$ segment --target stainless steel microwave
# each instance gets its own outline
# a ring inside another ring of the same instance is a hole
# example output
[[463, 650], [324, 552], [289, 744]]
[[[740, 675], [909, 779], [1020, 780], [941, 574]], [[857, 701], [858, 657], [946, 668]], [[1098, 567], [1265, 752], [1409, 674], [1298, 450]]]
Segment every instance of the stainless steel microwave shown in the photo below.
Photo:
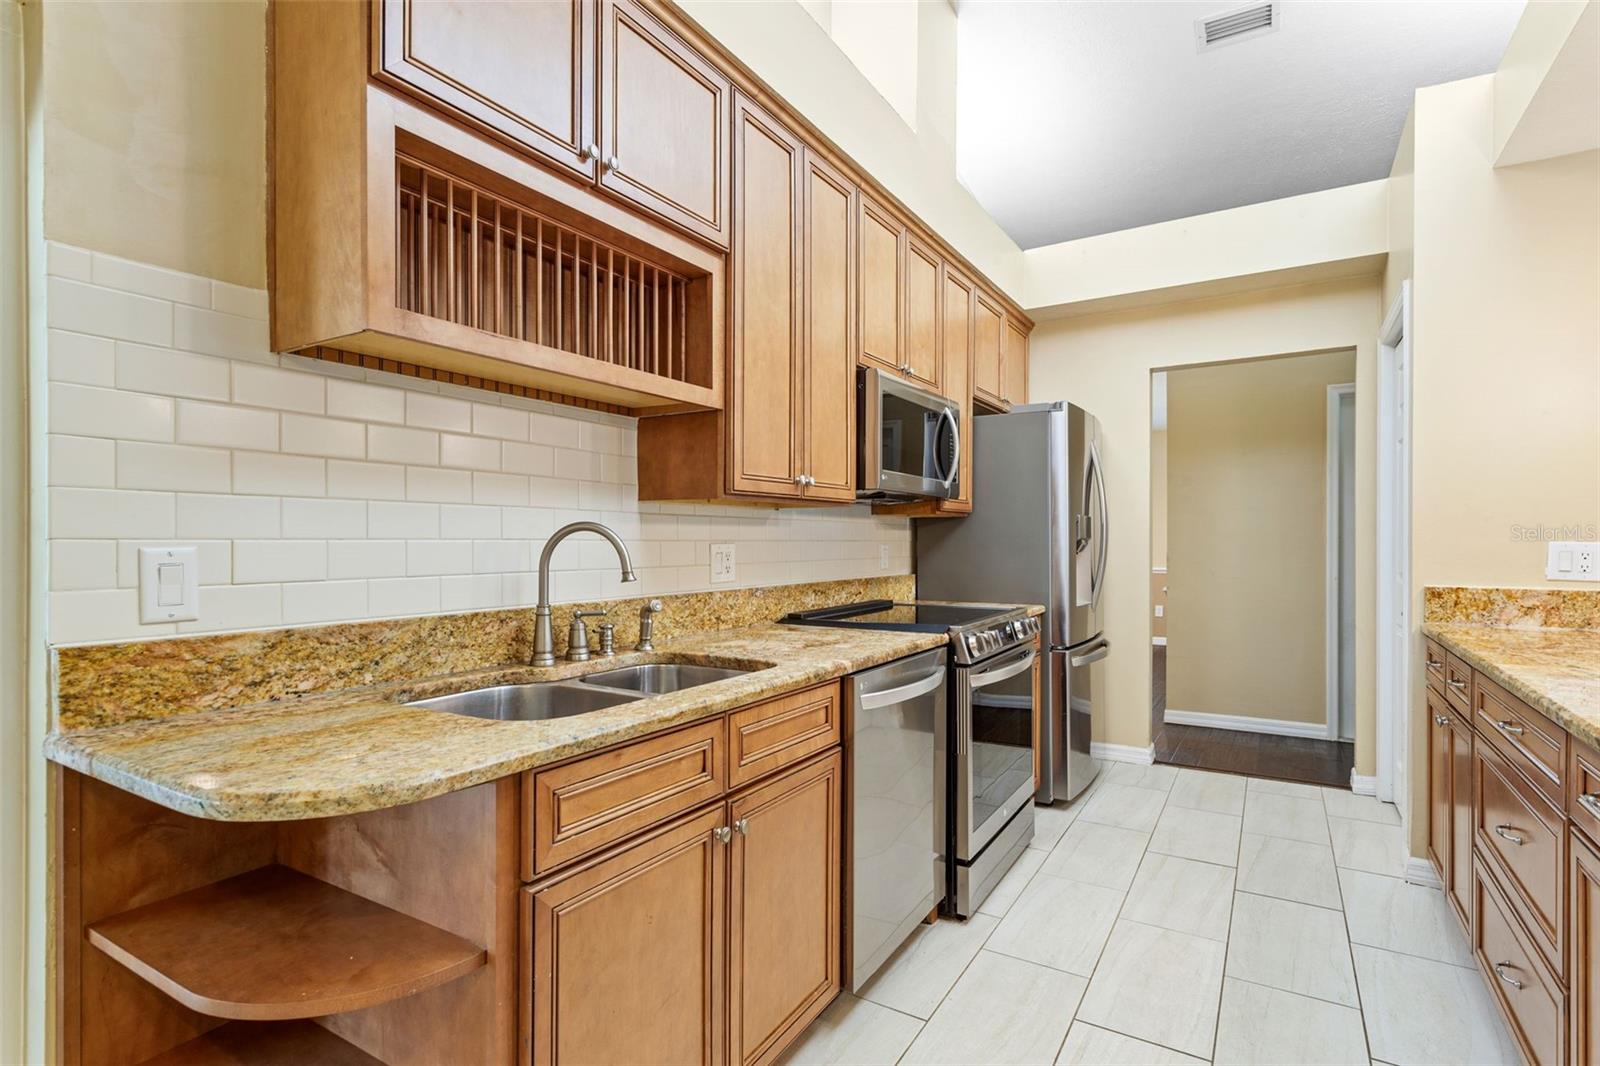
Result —
[[962, 447], [959, 404], [872, 368], [860, 368], [857, 376], [858, 474], [857, 498], [878, 500], [956, 497], [960, 493], [959, 474]]

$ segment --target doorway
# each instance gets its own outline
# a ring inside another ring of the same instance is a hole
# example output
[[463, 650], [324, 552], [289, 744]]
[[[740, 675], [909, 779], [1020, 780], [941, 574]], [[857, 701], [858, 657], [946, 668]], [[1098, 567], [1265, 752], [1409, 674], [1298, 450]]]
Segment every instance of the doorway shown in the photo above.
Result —
[[1157, 371], [1151, 378], [1151, 581], [1152, 732], [1154, 761], [1348, 789], [1354, 760], [1355, 706], [1355, 391], [1355, 352], [1341, 350]]

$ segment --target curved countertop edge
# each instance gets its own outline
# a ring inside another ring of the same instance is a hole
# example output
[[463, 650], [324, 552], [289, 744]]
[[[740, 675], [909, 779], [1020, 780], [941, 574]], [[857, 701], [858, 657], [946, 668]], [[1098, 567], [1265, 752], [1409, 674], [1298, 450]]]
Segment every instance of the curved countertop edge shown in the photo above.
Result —
[[926, 650], [947, 646], [945, 634], [768, 625], [699, 634], [664, 643], [650, 656], [626, 655], [586, 666], [586, 672], [666, 659], [740, 660], [769, 665], [741, 676], [569, 717], [529, 722], [490, 721], [400, 705], [400, 699], [467, 690], [548, 673], [517, 666], [233, 709], [197, 712], [131, 724], [50, 734], [44, 752], [51, 761], [186, 815], [221, 821], [284, 821], [352, 814], [413, 803], [657, 733]]
[[1458, 623], [1423, 623], [1423, 635], [1438, 642], [1500, 686], [1591, 746], [1600, 747], [1600, 631], [1547, 628], [1517, 628]]

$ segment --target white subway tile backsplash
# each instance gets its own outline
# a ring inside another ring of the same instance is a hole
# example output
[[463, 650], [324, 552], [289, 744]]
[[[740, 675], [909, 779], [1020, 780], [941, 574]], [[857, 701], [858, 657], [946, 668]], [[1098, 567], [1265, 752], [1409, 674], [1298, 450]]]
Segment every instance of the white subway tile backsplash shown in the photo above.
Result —
[[108, 338], [54, 329], [47, 331], [48, 347], [48, 380], [109, 387], [115, 387], [115, 341]]
[[230, 453], [224, 450], [190, 446], [127, 441], [119, 441], [116, 445], [117, 487], [128, 489], [164, 489], [178, 491], [229, 492], [231, 479]]
[[174, 402], [171, 398], [57, 382], [49, 386], [49, 430], [53, 432], [96, 437], [152, 441], [170, 441], [174, 439]]
[[168, 302], [58, 277], [48, 278], [46, 294], [48, 327], [156, 345], [171, 345], [173, 338], [173, 305]]
[[235, 540], [233, 552], [233, 582], [239, 584], [322, 580], [327, 577], [327, 543], [319, 540]]
[[57, 486], [112, 488], [116, 485], [115, 442], [111, 440], [58, 434], [49, 434], [48, 464], [50, 484]]
[[326, 495], [326, 474], [325, 461], [317, 458], [250, 452], [235, 452], [233, 469], [234, 491], [241, 494], [319, 496]]
[[346, 499], [290, 498], [282, 500], [282, 535], [286, 538], [328, 538], [359, 539], [367, 536], [367, 501]]
[[278, 412], [239, 407], [228, 404], [178, 400], [177, 405], [177, 422], [176, 439], [181, 443], [271, 451], [279, 446], [279, 416]]
[[388, 462], [411, 464], [436, 465], [439, 461], [439, 434], [432, 431], [385, 425], [369, 425], [368, 430], [368, 455], [371, 459]]
[[472, 404], [464, 400], [418, 392], [407, 392], [405, 403], [407, 424], [427, 428], [468, 433], [472, 432]]
[[91, 280], [96, 285], [171, 301], [205, 307], [211, 304], [211, 283], [202, 278], [95, 252], [92, 256]]
[[360, 459], [365, 457], [367, 427], [362, 423], [307, 415], [286, 413], [281, 416], [281, 448], [286, 452], [345, 459]]
[[325, 405], [325, 379], [319, 376], [250, 363], [235, 361], [232, 365], [232, 401], [237, 404], [319, 414], [323, 413]]
[[66, 487], [54, 487], [50, 490], [49, 507], [50, 537], [57, 538], [171, 537], [174, 531], [175, 507], [173, 493]]
[[328, 380], [326, 388], [327, 414], [364, 421], [400, 424], [404, 422], [405, 406], [405, 393], [400, 390], [356, 381]]
[[[818, 512], [637, 501], [635, 421], [604, 413], [266, 351], [266, 293], [51, 245], [50, 372], [51, 638], [77, 642], [532, 604], [537, 594], [534, 568], [546, 537], [572, 520], [603, 521], [628, 543], [641, 581], [623, 586], [613, 550], [596, 537], [565, 542], [553, 559], [552, 594], [562, 600], [709, 589], [709, 543], [736, 544], [740, 586], [909, 572], [911, 537], [906, 519], [872, 517], [864, 506]], [[136, 621], [137, 547], [168, 543], [198, 545], [203, 588], [199, 621], [145, 627]], [[879, 570], [880, 546], [889, 547], [891, 568]]]

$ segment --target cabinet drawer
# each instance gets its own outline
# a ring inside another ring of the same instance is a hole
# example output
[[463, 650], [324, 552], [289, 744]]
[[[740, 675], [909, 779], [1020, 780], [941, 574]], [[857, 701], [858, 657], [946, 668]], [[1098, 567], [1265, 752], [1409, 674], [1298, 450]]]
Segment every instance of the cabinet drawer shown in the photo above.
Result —
[[1462, 711], [1469, 711], [1472, 705], [1472, 694], [1473, 672], [1469, 664], [1457, 657], [1447, 653], [1444, 661], [1442, 686], [1441, 691]]
[[1446, 675], [1445, 671], [1447, 654], [1441, 646], [1432, 640], [1424, 639], [1424, 657], [1425, 675], [1428, 682], [1442, 694], [1446, 691]]
[[1600, 755], [1586, 744], [1569, 738], [1570, 749], [1569, 770], [1570, 785], [1565, 808], [1573, 824], [1588, 834], [1591, 840], [1600, 840]]
[[1527, 1059], [1538, 1066], [1563, 1062], [1565, 1035], [1563, 993], [1524, 938], [1504, 898], [1481, 860], [1474, 868], [1474, 954], [1504, 1012], [1509, 1026]]
[[729, 788], [736, 788], [839, 743], [841, 734], [840, 715], [840, 688], [837, 681], [788, 695], [733, 712], [729, 717]]
[[1473, 688], [1473, 722], [1478, 733], [1486, 738], [1511, 764], [1531, 780], [1558, 805], [1564, 803], [1563, 783], [1567, 757], [1567, 735], [1564, 731], [1497, 685], [1479, 675]]
[[726, 779], [725, 720], [720, 718], [617, 748], [548, 770], [535, 771], [524, 782], [524, 832], [531, 836], [531, 856], [524, 856], [525, 880], [718, 797], [724, 792]]
[[1566, 833], [1561, 811], [1513, 772], [1502, 757], [1486, 746], [1477, 746], [1474, 759], [1474, 836], [1479, 850], [1489, 857], [1519, 916], [1523, 920], [1543, 956], [1557, 973], [1562, 971], [1563, 923], [1562, 919], [1566, 873]]

